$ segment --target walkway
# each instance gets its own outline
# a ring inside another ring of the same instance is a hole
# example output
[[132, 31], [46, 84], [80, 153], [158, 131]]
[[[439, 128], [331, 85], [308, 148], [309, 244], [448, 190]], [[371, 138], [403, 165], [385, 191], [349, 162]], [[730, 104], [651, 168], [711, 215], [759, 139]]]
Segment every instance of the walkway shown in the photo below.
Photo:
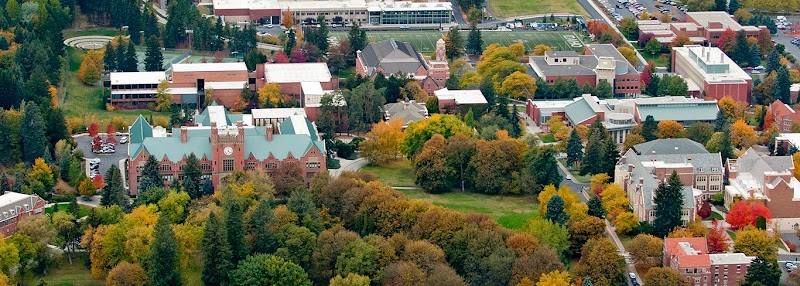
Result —
[[346, 171], [355, 172], [367, 165], [370, 161], [365, 158], [359, 158], [355, 160], [349, 160], [336, 157], [340, 162], [340, 169], [334, 169], [330, 170], [330, 175], [333, 177], [338, 177], [341, 173]]

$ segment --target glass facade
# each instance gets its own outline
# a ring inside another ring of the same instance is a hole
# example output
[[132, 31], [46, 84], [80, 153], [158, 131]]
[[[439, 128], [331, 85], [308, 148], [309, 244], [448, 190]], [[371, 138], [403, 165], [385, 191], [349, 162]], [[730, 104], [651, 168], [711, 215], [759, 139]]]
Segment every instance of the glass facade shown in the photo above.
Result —
[[370, 24], [399, 24], [403, 25], [412, 24], [445, 24], [451, 22], [451, 14], [450, 10], [429, 10], [415, 11], [392, 11], [370, 12]]

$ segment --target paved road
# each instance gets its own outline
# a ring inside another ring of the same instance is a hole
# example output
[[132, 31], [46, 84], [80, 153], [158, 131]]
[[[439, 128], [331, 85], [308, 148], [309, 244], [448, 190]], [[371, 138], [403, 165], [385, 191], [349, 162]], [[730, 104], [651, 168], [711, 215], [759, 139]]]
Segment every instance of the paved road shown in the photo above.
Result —
[[339, 169], [330, 170], [330, 175], [333, 177], [337, 177], [341, 173], [347, 171], [355, 172], [367, 165], [370, 161], [365, 158], [359, 158], [355, 160], [348, 160], [340, 158], [336, 158], [339, 159], [341, 164]]
[[[777, 34], [772, 36], [772, 39], [786, 46], [786, 51], [791, 54], [795, 56], [796, 58], [800, 57], [800, 48], [792, 43], [791, 45], [791, 40], [794, 39], [794, 36], [786, 34], [791, 30], [778, 30]], [[788, 20], [794, 23], [800, 21], [800, 17], [788, 17]]]
[[[78, 147], [82, 150], [86, 159], [101, 158], [100, 169], [99, 168], [100, 174], [105, 175], [106, 171], [110, 168], [111, 164], [118, 164], [120, 160], [128, 157], [127, 144], [117, 144], [115, 147], [116, 152], [111, 154], [96, 154], [91, 151], [91, 137], [87, 136], [83, 136], [75, 137], [75, 141], [78, 143]], [[123, 136], [121, 135], [117, 135], [117, 140]], [[101, 137], [105, 138], [105, 135], [101, 135]], [[88, 176], [88, 172], [85, 174]]]

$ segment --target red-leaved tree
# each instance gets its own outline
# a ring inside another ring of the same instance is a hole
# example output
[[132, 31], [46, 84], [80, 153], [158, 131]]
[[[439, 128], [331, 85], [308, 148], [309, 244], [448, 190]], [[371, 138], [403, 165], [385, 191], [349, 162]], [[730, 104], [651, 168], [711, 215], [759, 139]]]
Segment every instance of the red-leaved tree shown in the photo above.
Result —
[[700, 217], [704, 219], [709, 217], [712, 213], [712, 210], [710, 204], [707, 202], [709, 201], [705, 201], [697, 212], [697, 213]]
[[96, 189], [100, 189], [104, 187], [104, 179], [102, 175], [98, 174], [92, 180], [93, 183], [96, 188]]
[[717, 46], [724, 52], [728, 55], [732, 50], [736, 44], [736, 34], [731, 28], [727, 28], [720, 36], [718, 40]]
[[751, 212], [750, 207], [742, 200], [734, 203], [729, 213], [726, 215], [725, 220], [727, 222], [735, 229], [739, 229], [751, 224], [754, 219]]
[[116, 136], [117, 131], [116, 130], [115, 126], [111, 124], [109, 124], [106, 129], [107, 137], [107, 139], [114, 143], [115, 144], [117, 143]]
[[712, 223], [712, 227], [710, 228], [707, 237], [708, 252], [712, 253], [719, 253], [727, 251], [728, 247], [728, 242], [725, 230], [716, 218]]
[[772, 218], [770, 210], [762, 203], [758, 202], [753, 202], [749, 204], [752, 216], [753, 216], [753, 220], [754, 220], [752, 224], [755, 224], [755, 219], [760, 216], [764, 217], [769, 224], [770, 219]]
[[275, 63], [289, 63], [289, 59], [287, 55], [283, 52], [282, 51], [275, 54]]
[[651, 62], [648, 62], [643, 72], [641, 73], [640, 78], [641, 81], [645, 86], [650, 84], [652, 79], [652, 75], [650, 71]]
[[100, 149], [102, 144], [102, 139], [99, 137], [101, 136], [94, 136], [92, 142], [92, 150], [98, 150]]
[[99, 130], [99, 126], [95, 123], [91, 123], [88, 129], [88, 132], [90, 137], [94, 137], [98, 134]]

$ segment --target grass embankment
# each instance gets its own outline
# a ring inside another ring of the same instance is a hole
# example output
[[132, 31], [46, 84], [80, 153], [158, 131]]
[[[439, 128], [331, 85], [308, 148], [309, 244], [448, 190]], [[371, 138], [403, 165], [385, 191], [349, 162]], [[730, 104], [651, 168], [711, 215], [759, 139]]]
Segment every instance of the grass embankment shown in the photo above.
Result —
[[512, 229], [521, 229], [529, 219], [538, 215], [538, 204], [533, 196], [513, 196], [487, 195], [478, 193], [454, 191], [440, 194], [430, 194], [420, 190], [400, 190], [408, 197], [418, 199], [429, 200], [432, 204], [455, 210], [464, 213], [479, 213], [486, 214], [494, 219], [503, 226]]
[[66, 30], [63, 33], [63, 38], [68, 39], [73, 37], [84, 36], [110, 36], [112, 37], [118, 35], [123, 34], [122, 31], [118, 30], [114, 28], [86, 28], [88, 29]]
[[387, 185], [395, 187], [416, 187], [413, 167], [411, 161], [404, 158], [401, 159], [383, 166], [372, 164], [365, 166], [362, 170], [373, 173], [377, 178], [380, 181]]
[[491, 10], [496, 16], [501, 18], [525, 15], [562, 13], [567, 13], [583, 15], [587, 15], [588, 14], [576, 0], [539, 0], [535, 1], [525, 0], [490, 0], [488, 5]]

